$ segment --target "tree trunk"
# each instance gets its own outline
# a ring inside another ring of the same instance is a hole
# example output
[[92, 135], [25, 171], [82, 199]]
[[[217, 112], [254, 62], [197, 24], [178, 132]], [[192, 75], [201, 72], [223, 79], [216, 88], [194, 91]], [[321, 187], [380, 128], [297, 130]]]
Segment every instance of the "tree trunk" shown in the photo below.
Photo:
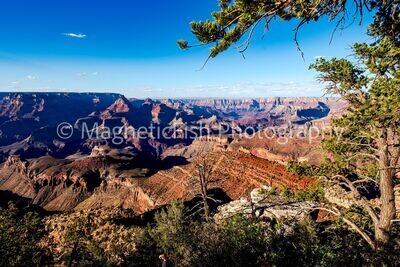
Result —
[[375, 224], [375, 239], [377, 243], [377, 248], [382, 247], [382, 245], [386, 244], [390, 239], [391, 228], [392, 220], [395, 219], [396, 213], [394, 190], [393, 182], [395, 174], [393, 166], [391, 166], [390, 154], [389, 152], [387, 138], [385, 137], [378, 140], [379, 150], [379, 174], [380, 179], [379, 183], [380, 191], [380, 211], [379, 222]]
[[209, 217], [209, 208], [207, 200], [207, 195], [204, 196], [203, 194], [204, 211], [205, 216], [205, 220], [208, 221]]
[[380, 196], [381, 208], [379, 224], [375, 226], [375, 231], [376, 239], [378, 247], [388, 242], [390, 238], [391, 224], [395, 218], [396, 214], [396, 210], [394, 198], [393, 175], [391, 170], [387, 170], [385, 171], [381, 171], [380, 180], [380, 190], [381, 198]]
[[208, 178], [206, 174], [207, 173], [200, 173], [200, 181], [201, 193], [204, 209], [205, 220], [208, 221], [209, 217], [209, 210], [207, 194], [208, 186], [207, 187], [208, 182], [207, 180]]

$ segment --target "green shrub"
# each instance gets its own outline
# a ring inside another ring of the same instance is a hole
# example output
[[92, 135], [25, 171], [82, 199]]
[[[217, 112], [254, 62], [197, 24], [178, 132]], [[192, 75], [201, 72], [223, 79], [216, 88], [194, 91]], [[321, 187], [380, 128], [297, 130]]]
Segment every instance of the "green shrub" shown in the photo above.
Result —
[[347, 171], [343, 165], [344, 164], [340, 164], [337, 162], [332, 162], [332, 161], [328, 159], [324, 159], [322, 163], [317, 166], [310, 165], [306, 162], [289, 161], [287, 165], [286, 166], [286, 170], [292, 173], [296, 174], [300, 176], [307, 176], [311, 177], [322, 176], [333, 174], [341, 174], [346, 172]]
[[317, 181], [316, 183], [304, 189], [297, 190], [295, 191], [287, 187], [283, 187], [280, 191], [280, 195], [285, 197], [289, 199], [292, 199], [298, 201], [305, 201], [322, 202], [324, 199], [324, 190], [323, 185], [322, 183]]
[[302, 201], [308, 201], [321, 202], [324, 198], [324, 191], [323, 187], [320, 183], [316, 183], [316, 184], [310, 186], [304, 189], [299, 190], [295, 192], [294, 192], [293, 196], [295, 200]]
[[224, 223], [217, 224], [212, 221], [189, 221], [184, 217], [185, 213], [182, 204], [175, 203], [166, 211], [157, 214], [157, 225], [153, 228], [147, 227], [138, 241], [137, 252], [131, 257], [132, 266], [154, 266], [160, 263], [157, 256], [165, 252], [173, 266], [259, 266], [263, 264], [273, 266], [396, 266], [400, 261], [400, 239], [397, 231], [391, 245], [378, 253], [372, 251], [360, 236], [343, 225], [334, 221], [329, 223], [319, 224], [307, 218], [301, 221], [282, 222], [273, 224], [260, 221], [240, 215], [235, 215]]
[[40, 216], [35, 212], [21, 212], [12, 206], [10, 209], [4, 209], [0, 208], [0, 266], [37, 266], [41, 264], [44, 264], [47, 259], [45, 251], [38, 246], [39, 239], [43, 236], [44, 232]]

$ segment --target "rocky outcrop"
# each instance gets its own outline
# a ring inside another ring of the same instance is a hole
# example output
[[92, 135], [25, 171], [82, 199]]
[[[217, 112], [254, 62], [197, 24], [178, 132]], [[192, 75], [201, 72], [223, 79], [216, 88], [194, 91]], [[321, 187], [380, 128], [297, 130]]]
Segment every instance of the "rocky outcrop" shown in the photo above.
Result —
[[272, 188], [265, 186], [262, 188], [257, 188], [252, 190], [250, 194], [250, 199], [242, 198], [218, 207], [218, 211], [214, 218], [218, 221], [223, 221], [226, 219], [230, 218], [236, 214], [243, 214], [247, 216], [255, 216], [262, 219], [272, 220], [293, 219], [298, 220], [315, 212], [316, 203], [310, 202], [304, 202], [288, 201], [287, 199], [270, 195]]
[[10, 156], [6, 161], [4, 164], [4, 167], [7, 168], [15, 168], [15, 171], [23, 175], [27, 175], [28, 170], [29, 162], [25, 160], [20, 160], [22, 159], [18, 156]]
[[[107, 155], [104, 149], [102, 155], [95, 151], [92, 156], [78, 157], [74, 159], [62, 160], [53, 158], [48, 156], [30, 160], [22, 160], [16, 156], [12, 156], [0, 167], [0, 190], [10, 191], [22, 197], [30, 199], [32, 204], [40, 205], [47, 210], [54, 211], [63, 211], [72, 209], [89, 197], [99, 188], [102, 189], [107, 188], [106, 192], [112, 194], [109, 196], [115, 196], [116, 192], [122, 193], [118, 191], [121, 186], [129, 187], [126, 183], [116, 178], [117, 175], [124, 172], [118, 169], [130, 167], [128, 173], [133, 177], [142, 177], [148, 173], [148, 169], [140, 163], [131, 162], [131, 160], [135, 161], [135, 153], [128, 157], [125, 153], [129, 153], [123, 149], [120, 154], [113, 150], [109, 150]], [[114, 206], [131, 207], [136, 205], [123, 205], [110, 201], [99, 201], [103, 206], [107, 206], [111, 202], [110, 206]], [[121, 196], [114, 200], [122, 202], [127, 201]], [[90, 207], [95, 205], [88, 204]]]
[[80, 203], [76, 206], [75, 210], [83, 210], [103, 208], [112, 208], [131, 209], [140, 214], [155, 207], [155, 203], [142, 189], [135, 179], [110, 179], [108, 180], [104, 180], [89, 198]]
[[346, 208], [349, 208], [355, 204], [354, 199], [354, 194], [350, 192], [348, 192], [343, 188], [339, 185], [333, 185], [323, 190], [325, 191], [324, 196], [327, 201], [338, 206]]
[[107, 108], [106, 110], [101, 113], [101, 118], [104, 119], [110, 118], [115, 114], [121, 113], [125, 113], [129, 112], [132, 108], [132, 106], [130, 102], [124, 96], [120, 96], [115, 102], [108, 107]]
[[22, 197], [29, 199], [33, 199], [36, 194], [36, 189], [34, 184], [29, 177], [29, 162], [22, 160], [16, 156], [10, 156], [7, 160], [3, 165], [0, 170], [0, 190], [10, 191]]

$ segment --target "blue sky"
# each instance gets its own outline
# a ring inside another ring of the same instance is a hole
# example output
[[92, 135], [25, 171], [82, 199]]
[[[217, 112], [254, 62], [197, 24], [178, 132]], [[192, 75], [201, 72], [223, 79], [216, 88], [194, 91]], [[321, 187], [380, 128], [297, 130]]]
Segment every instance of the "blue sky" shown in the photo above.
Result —
[[366, 40], [365, 33], [368, 19], [360, 27], [356, 22], [341, 33], [336, 33], [332, 43], [328, 44], [335, 24], [325, 21], [308, 25], [301, 29], [299, 40], [305, 55], [304, 61], [293, 42], [293, 30], [295, 22], [274, 21], [269, 32], [260, 29], [244, 58], [233, 48], [209, 62], [205, 68], [199, 71], [208, 54], [208, 48], [198, 48], [185, 51], [179, 50], [175, 40], [182, 38], [194, 41], [188, 25], [190, 21], [210, 18], [210, 12], [217, 9], [217, 0], [198, 1], [193, 0], [146, 1], [142, 0], [0, 0], [0, 91], [73, 91], [118, 92], [130, 97], [253, 97], [280, 96], [319, 96], [323, 94], [322, 85], [315, 82], [315, 73], [307, 69], [317, 56], [331, 57], [349, 55], [352, 42]]

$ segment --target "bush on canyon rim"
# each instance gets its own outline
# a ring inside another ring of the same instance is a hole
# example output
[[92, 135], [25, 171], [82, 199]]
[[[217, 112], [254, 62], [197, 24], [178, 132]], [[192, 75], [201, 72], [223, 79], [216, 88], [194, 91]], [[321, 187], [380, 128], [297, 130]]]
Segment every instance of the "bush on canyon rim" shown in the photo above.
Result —
[[[327, 223], [321, 223], [317, 224], [311, 220], [306, 219], [299, 222], [267, 222], [254, 218], [248, 218], [242, 215], [236, 215], [222, 223], [199, 221], [195, 221], [190, 218], [181, 203], [175, 203], [168, 209], [156, 215], [156, 224], [142, 228], [135, 240], [125, 240], [135, 243], [136, 250], [125, 257], [120, 263], [115, 263], [113, 256], [102, 248], [102, 244], [94, 240], [92, 236], [83, 233], [69, 231], [62, 233], [72, 244], [79, 244], [79, 253], [75, 254], [73, 261], [74, 266], [94, 265], [99, 266], [156, 266], [160, 264], [159, 255], [165, 253], [173, 266], [259, 266], [263, 264], [267, 266], [396, 266], [400, 261], [400, 239], [396, 238], [377, 253], [372, 252], [362, 239], [343, 225], [340, 220]], [[36, 246], [43, 234], [44, 228], [38, 215], [29, 212], [24, 213], [14, 210], [0, 209], [0, 266], [25, 266], [50, 265], [60, 264], [62, 259], [64, 264], [71, 258], [63, 259], [54, 258], [47, 262], [45, 257], [46, 253]], [[400, 229], [395, 228], [393, 234], [397, 237]], [[73, 242], [79, 239], [79, 243]]]
[[45, 252], [37, 245], [44, 232], [40, 216], [34, 212], [22, 212], [13, 206], [7, 209], [0, 208], [0, 266], [38, 266], [45, 263], [46, 257]]
[[263, 264], [268, 266], [396, 266], [400, 260], [400, 239], [395, 239], [378, 253], [372, 252], [362, 239], [356, 234], [345, 227], [340, 220], [321, 224], [317, 224], [310, 219], [306, 219], [299, 222], [292, 221], [282, 222], [265, 222], [239, 215], [235, 215], [224, 223], [218, 224], [212, 221], [190, 221], [181, 203], [174, 203], [169, 209], [157, 215], [157, 223], [153, 228], [148, 227], [137, 242], [137, 251], [129, 260], [128, 265], [138, 266], [159, 264], [158, 256], [163, 253], [167, 255], [170, 263], [175, 266], [259, 266]]

